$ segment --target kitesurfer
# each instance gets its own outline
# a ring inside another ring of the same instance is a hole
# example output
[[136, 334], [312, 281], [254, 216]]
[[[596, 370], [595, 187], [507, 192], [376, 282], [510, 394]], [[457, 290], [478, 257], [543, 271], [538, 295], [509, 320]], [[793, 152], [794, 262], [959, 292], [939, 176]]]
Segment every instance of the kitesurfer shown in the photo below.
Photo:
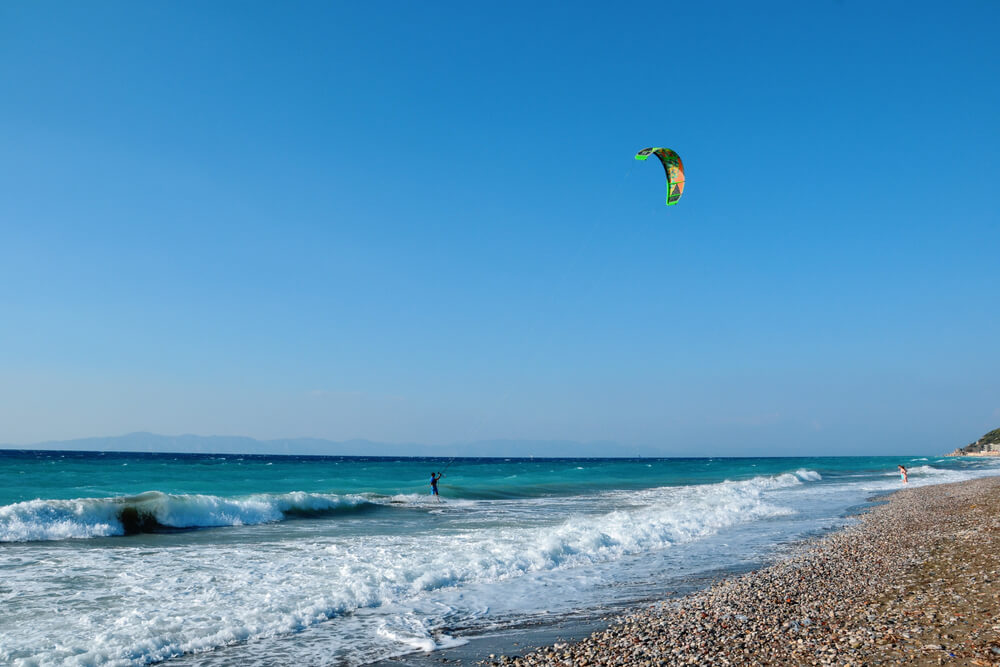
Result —
[[436, 496], [440, 501], [440, 498], [437, 484], [439, 480], [443, 477], [443, 473], [432, 472], [430, 481], [431, 487], [431, 495]]

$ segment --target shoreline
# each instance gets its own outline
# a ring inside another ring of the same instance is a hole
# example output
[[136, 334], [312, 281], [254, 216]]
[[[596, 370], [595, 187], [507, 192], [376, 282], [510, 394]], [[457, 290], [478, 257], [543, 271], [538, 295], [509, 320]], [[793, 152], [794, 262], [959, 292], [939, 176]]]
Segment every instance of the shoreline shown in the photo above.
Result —
[[384, 661], [377, 665], [470, 664], [532, 666], [635, 665], [731, 665], [754, 664], [801, 665], [985, 665], [1000, 667], [1000, 476], [901, 490], [872, 498], [875, 504], [859, 513], [858, 522], [799, 544], [781, 557], [747, 573], [724, 576], [709, 586], [683, 596], [660, 601], [593, 624], [539, 629], [536, 633], [473, 638], [464, 646]]
[[803, 544], [786, 558], [764, 568], [718, 582], [707, 589], [624, 615], [617, 623], [574, 644], [555, 644], [521, 656], [499, 656], [482, 662], [491, 665], [728, 665], [751, 664], [823, 665], [918, 664], [1000, 665], [1000, 476], [898, 491], [860, 515], [860, 522]]
[[[368, 663], [366, 667], [439, 667], [443, 665], [477, 665], [490, 664], [493, 658], [507, 654], [513, 656], [517, 652], [531, 652], [555, 645], [561, 646], [582, 641], [592, 634], [606, 629], [637, 610], [660, 603], [664, 597], [651, 598], [589, 615], [582, 614], [572, 615], [550, 622], [529, 626], [507, 627], [491, 633], [469, 637], [453, 636], [458, 639], [465, 639], [466, 643], [426, 652], [409, 653]], [[740, 576], [766, 566], [782, 557], [763, 557], [758, 563], [736, 568], [721, 568], [701, 575], [686, 585], [677, 586], [674, 594], [664, 599], [674, 601], [704, 590], [727, 579]]]

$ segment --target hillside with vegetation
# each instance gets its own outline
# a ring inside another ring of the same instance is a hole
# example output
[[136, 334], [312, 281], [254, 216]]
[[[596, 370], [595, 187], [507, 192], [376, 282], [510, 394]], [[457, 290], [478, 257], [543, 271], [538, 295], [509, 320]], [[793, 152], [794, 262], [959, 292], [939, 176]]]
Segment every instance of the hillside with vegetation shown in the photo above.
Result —
[[993, 455], [1000, 456], [1000, 427], [985, 434], [976, 441], [964, 447], [958, 449], [947, 455], [952, 456], [966, 456], [970, 455], [974, 456]]

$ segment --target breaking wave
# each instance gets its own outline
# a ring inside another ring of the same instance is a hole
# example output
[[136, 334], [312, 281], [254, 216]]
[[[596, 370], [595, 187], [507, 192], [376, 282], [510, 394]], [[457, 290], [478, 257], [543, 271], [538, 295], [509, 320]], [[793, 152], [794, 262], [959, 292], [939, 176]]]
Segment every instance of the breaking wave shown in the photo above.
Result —
[[151, 491], [134, 496], [61, 500], [33, 500], [0, 507], [0, 542], [16, 542], [103, 537], [210, 527], [253, 525], [281, 521], [286, 519], [323, 516], [362, 511], [376, 505], [362, 496], [342, 496], [297, 492], [275, 495], [262, 494], [241, 498], [224, 498], [210, 495], [170, 494]]

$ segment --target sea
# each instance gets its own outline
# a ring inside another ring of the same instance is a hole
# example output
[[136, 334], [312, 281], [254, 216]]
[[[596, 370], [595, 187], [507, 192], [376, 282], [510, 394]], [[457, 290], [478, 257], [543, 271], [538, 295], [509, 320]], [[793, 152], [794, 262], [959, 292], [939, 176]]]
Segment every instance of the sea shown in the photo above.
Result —
[[[728, 573], [744, 571], [776, 558], [798, 541], [844, 526], [878, 497], [903, 487], [896, 465], [906, 465], [911, 487], [1000, 474], [1000, 458], [875, 457], [550, 459], [250, 456], [0, 450], [0, 664], [27, 666], [68, 665], [362, 665], [423, 659], [488, 638], [502, 637], [509, 647], [540, 628], [599, 622], [618, 611], [687, 592]], [[443, 472], [439, 498], [429, 494], [431, 472]]]

